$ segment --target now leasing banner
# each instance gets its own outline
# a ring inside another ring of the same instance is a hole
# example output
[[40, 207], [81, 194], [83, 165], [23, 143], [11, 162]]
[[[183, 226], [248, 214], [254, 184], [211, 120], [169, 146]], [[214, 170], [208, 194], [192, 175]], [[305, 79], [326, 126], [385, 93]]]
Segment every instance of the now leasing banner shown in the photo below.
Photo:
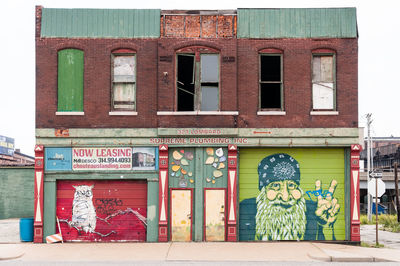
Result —
[[112, 148], [72, 148], [72, 169], [75, 170], [132, 170], [132, 147], [123, 147], [119, 148], [114, 147]]

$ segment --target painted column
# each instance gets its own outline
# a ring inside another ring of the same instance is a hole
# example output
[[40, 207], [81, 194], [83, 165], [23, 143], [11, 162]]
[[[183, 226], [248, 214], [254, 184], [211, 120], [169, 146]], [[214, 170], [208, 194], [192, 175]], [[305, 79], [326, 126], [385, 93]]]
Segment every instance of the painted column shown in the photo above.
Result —
[[159, 145], [159, 221], [158, 242], [168, 242], [168, 145]]
[[237, 229], [236, 231], [237, 225], [236, 213], [237, 197], [237, 145], [228, 145], [228, 206], [227, 211], [228, 209], [227, 236], [227, 241], [236, 242], [237, 240]]
[[351, 231], [350, 235], [351, 237], [351, 241], [360, 241], [360, 190], [359, 183], [360, 185], [359, 178], [359, 158], [361, 150], [362, 149], [360, 145], [356, 144], [357, 145], [351, 145], [350, 167], [351, 175], [351, 197], [350, 195], [351, 201]]
[[35, 145], [35, 169], [34, 174], [35, 172], [34, 187], [34, 243], [42, 243], [43, 239], [43, 187], [44, 165], [44, 147], [41, 145]]

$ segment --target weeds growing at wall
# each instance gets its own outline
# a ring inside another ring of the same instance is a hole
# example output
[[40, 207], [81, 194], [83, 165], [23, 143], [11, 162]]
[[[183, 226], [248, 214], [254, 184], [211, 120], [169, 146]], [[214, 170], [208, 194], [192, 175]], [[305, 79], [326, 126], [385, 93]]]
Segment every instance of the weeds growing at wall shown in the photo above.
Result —
[[[378, 224], [382, 225], [382, 230], [393, 232], [400, 233], [400, 223], [397, 222], [397, 217], [398, 216], [394, 215], [383, 214], [378, 216]], [[376, 223], [375, 215], [372, 215], [372, 217], [371, 221], [368, 221], [368, 216], [366, 215], [361, 215], [360, 221], [362, 225], [366, 225], [368, 224], [372, 225]]]

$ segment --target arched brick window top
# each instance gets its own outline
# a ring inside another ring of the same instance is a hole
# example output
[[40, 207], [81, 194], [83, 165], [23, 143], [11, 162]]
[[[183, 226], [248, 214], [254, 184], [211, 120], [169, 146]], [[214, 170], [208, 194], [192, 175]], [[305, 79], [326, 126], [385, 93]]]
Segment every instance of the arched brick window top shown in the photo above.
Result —
[[176, 53], [195, 53], [193, 54], [200, 53], [217, 53], [221, 52], [217, 49], [205, 46], [189, 46], [187, 47], [181, 48], [176, 51]]
[[312, 53], [315, 54], [335, 54], [336, 52], [335, 50], [328, 48], [319, 48], [312, 50]]
[[262, 49], [258, 52], [260, 53], [264, 53], [277, 54], [283, 54], [283, 50], [282, 50], [275, 48], [266, 48]]
[[120, 49], [116, 49], [111, 52], [114, 54], [131, 54], [136, 53], [136, 51], [131, 49], [123, 48], [118, 48]]

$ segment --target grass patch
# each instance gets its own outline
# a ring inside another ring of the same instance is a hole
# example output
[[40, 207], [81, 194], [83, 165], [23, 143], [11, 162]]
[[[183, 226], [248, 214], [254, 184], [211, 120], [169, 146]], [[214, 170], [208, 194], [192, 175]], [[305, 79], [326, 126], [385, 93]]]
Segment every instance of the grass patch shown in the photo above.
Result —
[[373, 243], [372, 244], [367, 242], [361, 242], [360, 246], [362, 247], [375, 248], [383, 248], [384, 246], [383, 244], [379, 244], [377, 245]]
[[[378, 216], [378, 224], [382, 225], [383, 229], [383, 230], [398, 233], [400, 232], [400, 223], [397, 222], [397, 216], [395, 215], [382, 214]], [[361, 215], [360, 220], [360, 221], [362, 225], [366, 225], [367, 224], [372, 225], [376, 223], [375, 221], [376, 221], [375, 215], [372, 215], [372, 217], [371, 221], [368, 221], [368, 219], [367, 215]]]

